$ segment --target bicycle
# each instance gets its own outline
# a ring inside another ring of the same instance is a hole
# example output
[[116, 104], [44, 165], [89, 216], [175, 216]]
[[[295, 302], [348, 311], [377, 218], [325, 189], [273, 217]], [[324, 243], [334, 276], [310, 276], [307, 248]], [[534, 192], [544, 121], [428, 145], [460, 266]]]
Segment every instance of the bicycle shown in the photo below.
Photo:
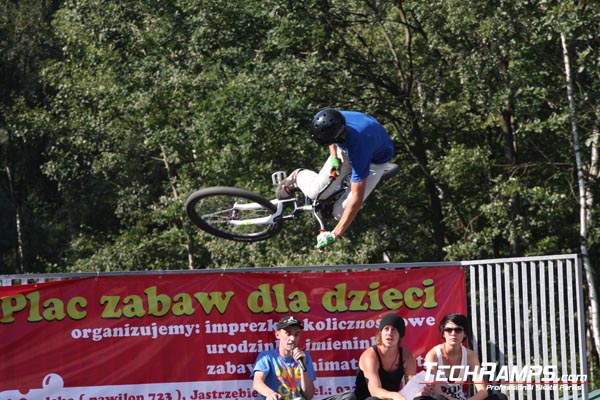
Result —
[[[320, 200], [321, 194], [331, 186], [338, 178], [334, 170], [330, 176], [328, 182], [320, 191], [314, 200], [302, 195], [282, 200], [277, 199], [269, 200], [262, 196], [253, 192], [239, 188], [222, 186], [209, 187], [197, 190], [188, 197], [185, 203], [186, 212], [191, 221], [202, 230], [217, 237], [240, 242], [254, 242], [268, 239], [279, 233], [283, 226], [284, 222], [296, 219], [300, 213], [311, 212], [317, 221], [321, 231], [326, 231], [325, 223], [327, 211], [332, 207], [334, 203], [348, 187], [348, 176], [342, 177], [342, 183], [328, 199]], [[380, 183], [394, 176], [400, 171], [397, 164], [390, 163], [390, 167], [384, 171]], [[283, 171], [276, 171], [271, 177], [273, 185], [277, 185], [288, 175]]]

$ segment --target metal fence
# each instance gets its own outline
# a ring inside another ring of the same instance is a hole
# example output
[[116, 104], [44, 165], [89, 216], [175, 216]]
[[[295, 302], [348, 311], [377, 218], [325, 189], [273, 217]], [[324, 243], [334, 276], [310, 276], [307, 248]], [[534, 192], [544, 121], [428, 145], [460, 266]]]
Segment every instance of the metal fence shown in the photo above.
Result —
[[[532, 371], [535, 375], [542, 368], [541, 375], [519, 376], [519, 382], [528, 381], [536, 384], [517, 384], [510, 373], [506, 378], [495, 381], [500, 390], [512, 400], [588, 399], [589, 388], [587, 384], [573, 385], [572, 381], [587, 382], [588, 374], [583, 287], [582, 264], [577, 254], [566, 255], [454, 262], [384, 264], [306, 267], [290, 267], [219, 270], [224, 273], [246, 271], [258, 272], [330, 270], [348, 270], [419, 268], [463, 265], [465, 269], [467, 280], [467, 307], [472, 326], [473, 336], [472, 347], [479, 355], [482, 363], [493, 363], [497, 377], [501, 371]], [[102, 275], [127, 275], [154, 274], [158, 271], [136, 272], [16, 275], [0, 275], [0, 285], [5, 286]], [[200, 270], [196, 271], [160, 271], [162, 274], [201, 273], [215, 272], [215, 270]], [[554, 371], [558, 377], [542, 385], [538, 384]]]
[[[474, 331], [473, 347], [482, 361], [520, 370], [527, 366], [553, 367], [559, 375], [545, 385], [520, 385], [510, 384], [510, 377], [502, 382], [503, 392], [513, 399], [588, 399], [588, 385], [572, 385], [573, 381], [588, 382], [582, 264], [577, 255], [553, 256], [461, 262], [466, 267], [468, 288], [468, 308]], [[542, 381], [544, 376], [530, 380]]]

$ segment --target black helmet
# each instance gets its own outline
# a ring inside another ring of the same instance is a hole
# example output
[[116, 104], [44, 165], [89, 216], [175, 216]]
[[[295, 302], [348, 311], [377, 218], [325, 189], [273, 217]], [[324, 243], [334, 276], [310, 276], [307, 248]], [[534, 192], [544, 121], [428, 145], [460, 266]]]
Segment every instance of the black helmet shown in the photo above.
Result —
[[330, 108], [319, 111], [314, 117], [311, 126], [311, 135], [313, 140], [320, 145], [329, 145], [335, 143], [341, 143], [341, 137], [346, 129], [346, 122], [342, 113], [335, 109]]

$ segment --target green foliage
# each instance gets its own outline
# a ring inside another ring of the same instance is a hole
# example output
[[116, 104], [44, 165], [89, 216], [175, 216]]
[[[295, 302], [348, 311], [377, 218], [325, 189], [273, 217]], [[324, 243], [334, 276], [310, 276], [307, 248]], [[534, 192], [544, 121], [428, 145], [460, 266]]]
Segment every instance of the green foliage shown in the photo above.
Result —
[[[600, 163], [598, 159], [600, 75], [599, 2], [586, 1], [418, 1], [174, 0], [154, 1], [124, 0], [25, 0], [0, 2], [0, 273], [331, 265], [472, 259], [580, 252], [579, 190], [571, 129], [574, 121], [579, 130], [589, 221], [587, 242], [595, 272], [600, 254]], [[270, 198], [274, 193], [270, 173], [300, 167], [319, 169], [327, 152], [310, 141], [307, 126], [314, 113], [327, 105], [370, 113], [384, 123], [398, 148], [394, 161], [400, 166], [400, 174], [374, 191], [343, 238], [322, 253], [315, 250], [317, 224], [308, 214], [286, 225], [277, 237], [252, 245], [217, 239], [190, 225], [182, 208], [188, 195], [200, 187], [223, 185], [248, 189]], [[561, 34], [566, 38], [574, 81], [575, 122], [568, 112]]]
[[[583, 156], [592, 175], [594, 135], [598, 128], [598, 41], [595, 4], [501, 1], [489, 3], [436, 0], [431, 2], [299, 1], [281, 0], [256, 1], [170, 0], [160, 2], [88, 0], [68, 0], [60, 2], [4, 2], [0, 19], [2, 68], [0, 98], [0, 160], [13, 176], [2, 175], [0, 190], [0, 266], [2, 272], [218, 268], [452, 260], [572, 252], [578, 252], [578, 202], [559, 34], [564, 31], [569, 37], [575, 74]], [[306, 128], [315, 111], [326, 105], [369, 112], [384, 123], [399, 148], [395, 160], [402, 172], [373, 193], [343, 239], [322, 253], [314, 250], [317, 223], [307, 215], [285, 226], [280, 236], [257, 244], [230, 243], [207, 235], [189, 224], [182, 209], [187, 195], [201, 187], [221, 185], [244, 188], [272, 197], [271, 172], [301, 167], [319, 169], [327, 151], [312, 144]], [[589, 175], [590, 212], [598, 214], [598, 176]], [[589, 240], [593, 255], [598, 252], [598, 226], [592, 225]], [[25, 247], [20, 247], [16, 220], [24, 226]], [[28, 40], [4, 40], [21, 36]]]

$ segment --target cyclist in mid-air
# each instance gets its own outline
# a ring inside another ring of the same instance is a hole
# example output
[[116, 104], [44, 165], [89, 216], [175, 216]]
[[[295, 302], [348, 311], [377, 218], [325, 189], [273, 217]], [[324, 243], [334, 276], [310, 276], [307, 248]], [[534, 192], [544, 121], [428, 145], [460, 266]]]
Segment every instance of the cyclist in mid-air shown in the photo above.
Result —
[[[317, 238], [317, 248], [320, 249], [333, 243], [344, 234], [361, 208], [364, 201], [376, 186], [385, 171], [390, 168], [390, 161], [394, 154], [393, 144], [385, 128], [373, 117], [360, 112], [339, 110], [331, 108], [320, 110], [314, 117], [310, 129], [312, 138], [318, 145], [329, 146], [329, 156], [319, 173], [301, 168], [295, 170], [279, 184], [276, 195], [279, 200], [292, 197], [294, 192], [300, 190], [308, 197], [314, 199], [327, 183], [332, 170], [336, 169], [341, 178], [351, 173], [349, 189], [333, 204], [332, 215], [338, 222], [332, 231], [321, 232]], [[331, 186], [320, 196], [324, 200], [333, 193], [340, 184]]]

